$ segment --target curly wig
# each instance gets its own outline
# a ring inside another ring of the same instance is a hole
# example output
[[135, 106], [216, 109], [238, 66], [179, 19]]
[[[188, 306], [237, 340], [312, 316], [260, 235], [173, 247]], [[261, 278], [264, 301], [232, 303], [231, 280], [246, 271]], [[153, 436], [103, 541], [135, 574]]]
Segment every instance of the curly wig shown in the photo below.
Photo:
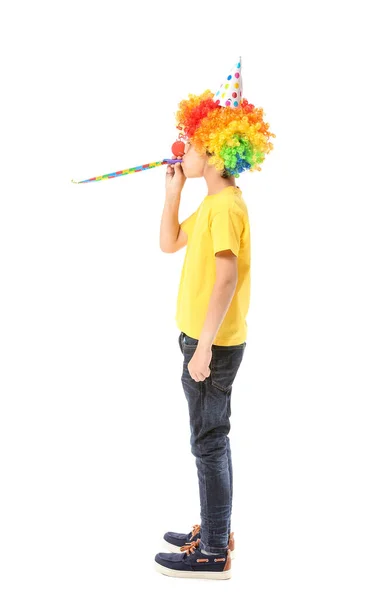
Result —
[[187, 99], [181, 101], [176, 116], [176, 127], [180, 130], [179, 137], [191, 142], [197, 151], [201, 153], [206, 152], [209, 157], [208, 164], [212, 165], [226, 177], [233, 175], [238, 178], [240, 173], [247, 170], [252, 171], [261, 171], [260, 164], [264, 161], [265, 155], [273, 149], [273, 145], [269, 138], [277, 136], [269, 131], [269, 124], [263, 120], [263, 108], [257, 108], [243, 97], [239, 106], [235, 108], [230, 106], [220, 106], [218, 101], [213, 100], [214, 95], [209, 89], [200, 95], [189, 94]]

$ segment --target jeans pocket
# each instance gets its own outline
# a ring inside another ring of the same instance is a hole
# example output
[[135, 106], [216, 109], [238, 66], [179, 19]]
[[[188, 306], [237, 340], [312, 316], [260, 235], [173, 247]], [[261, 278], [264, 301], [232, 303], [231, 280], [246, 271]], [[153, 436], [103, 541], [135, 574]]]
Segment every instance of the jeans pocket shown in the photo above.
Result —
[[191, 349], [195, 349], [197, 347], [198, 343], [199, 340], [191, 337], [186, 334], [183, 333], [183, 346]]
[[182, 342], [183, 364], [183, 371], [186, 377], [190, 376], [188, 369], [188, 364], [193, 356], [197, 348], [198, 340], [194, 338], [191, 338], [182, 332], [181, 334], [182, 338]]
[[185, 340], [184, 339], [182, 349], [183, 347], [183, 354], [184, 358], [183, 363], [185, 368], [187, 369], [188, 364], [192, 358], [197, 348], [197, 344], [193, 345], [190, 344], [185, 342]]
[[210, 372], [211, 383], [214, 387], [224, 392], [230, 391], [243, 358], [246, 343], [225, 348], [223, 346], [218, 348], [214, 347], [212, 357], [210, 368], [211, 374]]
[[182, 353], [183, 355], [182, 340], [182, 336], [183, 336], [182, 332], [181, 332], [178, 339], [179, 346]]

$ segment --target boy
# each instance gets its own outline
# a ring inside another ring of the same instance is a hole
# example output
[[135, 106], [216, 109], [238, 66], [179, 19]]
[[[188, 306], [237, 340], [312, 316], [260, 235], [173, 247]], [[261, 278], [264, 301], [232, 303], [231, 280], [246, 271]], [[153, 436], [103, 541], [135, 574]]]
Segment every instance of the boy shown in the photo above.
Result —
[[[187, 141], [183, 161], [167, 167], [166, 180], [166, 199], [161, 221], [160, 246], [162, 251], [172, 253], [187, 245], [177, 300], [176, 324], [180, 330], [179, 343], [183, 358], [182, 384], [189, 408], [191, 452], [195, 455], [199, 484], [201, 525], [195, 525], [189, 534], [167, 532], [164, 536], [166, 546], [172, 552], [158, 553], [155, 558], [156, 570], [169, 576], [226, 579], [231, 578], [231, 561], [234, 543], [231, 527], [233, 477], [229, 436], [232, 386], [246, 348], [247, 326], [246, 320], [250, 297], [250, 229], [247, 208], [240, 189], [235, 183], [238, 173], [247, 169], [253, 170], [272, 146], [267, 140], [268, 125], [263, 122], [260, 111], [241, 97], [240, 59], [227, 79], [232, 80], [233, 98], [241, 98], [235, 108], [227, 103], [227, 94], [223, 91], [219, 100], [213, 99], [210, 91], [181, 103], [177, 119]], [[187, 178], [203, 177], [207, 185], [207, 194], [196, 211], [179, 225], [178, 212], [182, 189]], [[221, 89], [227, 90], [230, 84], [222, 84]]]

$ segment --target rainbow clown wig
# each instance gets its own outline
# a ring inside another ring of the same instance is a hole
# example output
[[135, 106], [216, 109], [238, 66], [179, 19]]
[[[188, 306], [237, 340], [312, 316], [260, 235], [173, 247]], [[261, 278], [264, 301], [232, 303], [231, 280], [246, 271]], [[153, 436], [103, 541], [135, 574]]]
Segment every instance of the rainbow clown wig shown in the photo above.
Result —
[[269, 124], [263, 120], [263, 108], [257, 108], [242, 97], [241, 62], [241, 57], [215, 96], [209, 89], [200, 95], [189, 94], [187, 99], [181, 101], [176, 116], [176, 126], [180, 131], [178, 138], [192, 143], [196, 151], [202, 153], [206, 152], [209, 156], [208, 164], [213, 165], [219, 172], [223, 171], [238, 178], [240, 173], [246, 171], [261, 171], [260, 165], [273, 147], [268, 138], [277, 136], [269, 131]]

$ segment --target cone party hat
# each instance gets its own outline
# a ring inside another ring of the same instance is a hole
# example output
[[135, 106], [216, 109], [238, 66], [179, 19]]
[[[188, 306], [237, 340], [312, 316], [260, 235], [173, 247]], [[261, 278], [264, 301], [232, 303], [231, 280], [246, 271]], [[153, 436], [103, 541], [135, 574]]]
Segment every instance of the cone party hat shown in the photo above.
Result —
[[241, 63], [241, 56], [232, 68], [225, 80], [221, 85], [218, 91], [215, 93], [214, 100], [218, 105], [226, 107], [226, 106], [235, 108], [240, 106], [243, 92], [242, 86]]

